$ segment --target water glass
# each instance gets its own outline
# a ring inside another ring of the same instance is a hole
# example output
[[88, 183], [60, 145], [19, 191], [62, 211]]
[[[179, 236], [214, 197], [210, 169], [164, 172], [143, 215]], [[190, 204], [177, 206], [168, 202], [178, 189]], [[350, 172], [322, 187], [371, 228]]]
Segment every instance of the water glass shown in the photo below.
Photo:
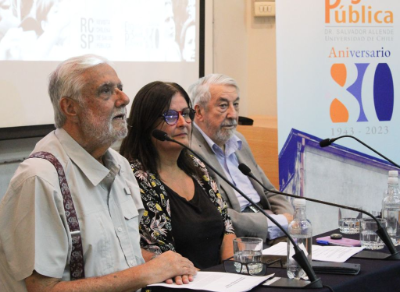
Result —
[[263, 269], [263, 265], [261, 260], [262, 256], [263, 241], [261, 238], [249, 237], [240, 237], [233, 240], [234, 255], [235, 265], [236, 271], [237, 273], [248, 274], [253, 275], [261, 273]]
[[363, 215], [359, 212], [341, 208], [339, 208], [339, 213], [338, 215], [340, 232], [344, 234], [356, 234], [360, 233], [360, 225], [361, 215]]
[[[363, 218], [361, 221], [361, 229], [360, 236], [361, 246], [365, 248], [366, 249], [372, 250], [383, 249], [385, 245], [384, 243], [376, 233], [377, 228], [378, 230], [378, 225], [374, 219], [367, 218]], [[386, 219], [377, 218], [378, 222], [379, 221], [382, 227], [386, 229], [387, 225], [387, 223]]]

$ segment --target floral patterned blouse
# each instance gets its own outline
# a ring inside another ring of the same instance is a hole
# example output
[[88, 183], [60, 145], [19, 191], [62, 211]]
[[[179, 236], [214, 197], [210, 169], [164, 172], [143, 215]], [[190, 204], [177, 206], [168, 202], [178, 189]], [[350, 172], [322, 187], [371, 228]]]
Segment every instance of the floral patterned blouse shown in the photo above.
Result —
[[[145, 210], [140, 222], [139, 230], [141, 239], [140, 243], [143, 248], [149, 250], [154, 253], [159, 254], [170, 250], [175, 252], [174, 240], [172, 234], [171, 214], [169, 197], [164, 186], [155, 175], [142, 169], [140, 160], [136, 160], [131, 163], [131, 167], [140, 187], [140, 191]], [[205, 166], [200, 160], [193, 156], [191, 156], [196, 167], [199, 167], [204, 176], [200, 178], [193, 176], [209, 197], [212, 203], [216, 206], [222, 217], [225, 228], [225, 234], [234, 234], [232, 222], [228, 214], [227, 204], [220, 195], [215, 182], [210, 176]]]

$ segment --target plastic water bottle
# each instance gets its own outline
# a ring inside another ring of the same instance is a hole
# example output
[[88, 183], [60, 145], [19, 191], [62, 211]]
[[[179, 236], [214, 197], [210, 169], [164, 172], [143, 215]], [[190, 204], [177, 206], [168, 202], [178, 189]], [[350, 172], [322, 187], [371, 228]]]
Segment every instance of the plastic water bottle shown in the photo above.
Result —
[[399, 224], [400, 214], [400, 196], [398, 182], [398, 177], [388, 176], [388, 187], [385, 193], [386, 195], [382, 203], [382, 218], [386, 219], [387, 223], [387, 231], [392, 240], [395, 246], [400, 244], [400, 228]]
[[[394, 177], [398, 178], [398, 171], [396, 170], [392, 170], [388, 171], [388, 178], [390, 177]], [[387, 191], [386, 189], [383, 193], [383, 200], [387, 195]]]
[[[311, 223], [307, 220], [306, 215], [306, 201], [303, 199], [294, 199], [293, 203], [295, 210], [294, 217], [293, 221], [289, 224], [288, 229], [289, 233], [297, 244], [303, 251], [307, 257], [310, 263], [312, 259], [312, 228]], [[288, 239], [288, 246], [287, 269], [287, 275], [289, 279], [301, 279], [308, 280], [308, 278], [304, 271], [292, 257], [295, 253], [292, 242]]]

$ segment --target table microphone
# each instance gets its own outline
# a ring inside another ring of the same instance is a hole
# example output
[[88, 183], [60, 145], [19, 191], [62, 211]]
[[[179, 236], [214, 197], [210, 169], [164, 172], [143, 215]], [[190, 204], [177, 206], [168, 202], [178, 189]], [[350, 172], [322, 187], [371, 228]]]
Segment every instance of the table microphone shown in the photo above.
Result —
[[396, 167], [399, 168], [400, 168], [400, 166], [394, 162], [377, 151], [368, 145], [357, 138], [353, 136], [349, 135], [345, 135], [334, 138], [328, 138], [320, 141], [319, 145], [321, 146], [319, 147], [325, 147], [329, 146], [334, 142], [339, 139], [346, 137], [352, 138], [366, 147], [386, 160]]
[[368, 212], [361, 209], [346, 206], [324, 201], [319, 200], [306, 197], [303, 197], [291, 194], [281, 192], [273, 190], [266, 188], [251, 172], [251, 170], [246, 164], [240, 163], [238, 169], [245, 175], [251, 178], [263, 187], [264, 190], [274, 193], [278, 195], [284, 195], [295, 198], [301, 198], [310, 201], [327, 205], [355, 211], [365, 214], [373, 219], [377, 222], [378, 228], [376, 232], [388, 248], [391, 254], [384, 259], [393, 260], [400, 260], [400, 253], [396, 249], [386, 230], [381, 225], [377, 218]]
[[[270, 216], [260, 207], [221, 174], [213, 167], [200, 155], [187, 146], [179, 142], [168, 136], [168, 134], [160, 130], [156, 129], [152, 131], [152, 136], [156, 139], [160, 141], [169, 141], [180, 145], [192, 153], [196, 157], [201, 160], [204, 164], [214, 172], [234, 189], [240, 194], [253, 206], [274, 223], [284, 233], [293, 244], [294, 249], [296, 253], [292, 256], [298, 263], [305, 272], [308, 277], [310, 281], [290, 281], [284, 282], [285, 284], [289, 283], [290, 287], [305, 288], [321, 288], [323, 287], [321, 279], [317, 277], [308, 260], [304, 253], [304, 251], [300, 249], [294, 240], [280, 224], [274, 219]], [[308, 285], [304, 285], [305, 282]]]

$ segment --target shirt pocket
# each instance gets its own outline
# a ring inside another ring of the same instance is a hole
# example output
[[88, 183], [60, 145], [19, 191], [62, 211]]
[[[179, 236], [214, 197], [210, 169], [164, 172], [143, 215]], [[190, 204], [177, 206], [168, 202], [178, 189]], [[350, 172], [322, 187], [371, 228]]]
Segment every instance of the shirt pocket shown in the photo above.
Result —
[[123, 202], [121, 206], [123, 215], [126, 221], [130, 221], [130, 220], [134, 219], [139, 216], [138, 210], [137, 210], [136, 206], [133, 201], [132, 198], [129, 198], [129, 199], [124, 202]]
[[128, 188], [130, 187], [124, 187], [124, 190], [125, 196], [124, 200], [121, 204], [121, 208], [124, 218], [128, 221], [134, 219], [134, 218], [139, 216], [139, 213], [133, 197], [130, 189]]
[[123, 216], [124, 217], [126, 226], [129, 236], [130, 239], [133, 244], [135, 250], [135, 246], [139, 241], [140, 236], [139, 233], [139, 213], [135, 204], [131, 196], [129, 195], [125, 201], [121, 203], [121, 208]]

